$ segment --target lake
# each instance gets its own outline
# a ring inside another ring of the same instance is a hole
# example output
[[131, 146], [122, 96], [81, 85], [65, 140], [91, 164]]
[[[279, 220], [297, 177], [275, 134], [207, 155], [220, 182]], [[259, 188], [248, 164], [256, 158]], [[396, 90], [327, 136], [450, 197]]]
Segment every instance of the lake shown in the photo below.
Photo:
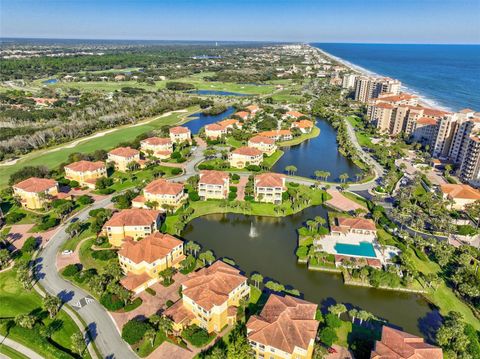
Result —
[[220, 114], [216, 115], [206, 115], [201, 112], [195, 113], [189, 116], [189, 121], [182, 126], [189, 128], [192, 134], [197, 134], [201, 128], [206, 125], [221, 121], [230, 117], [236, 110], [232, 107], [228, 107], [226, 111]]
[[336, 130], [325, 120], [321, 119], [317, 119], [316, 126], [320, 128], [320, 135], [312, 139], [305, 141], [299, 145], [283, 148], [284, 154], [271, 169], [276, 172], [284, 172], [286, 166], [293, 165], [298, 168], [296, 175], [312, 178], [316, 170], [328, 171], [332, 174], [328, 179], [328, 181], [340, 182], [339, 176], [344, 173], [348, 174], [351, 180], [355, 180], [355, 175], [362, 172], [352, 161], [346, 158], [338, 152], [338, 145], [336, 139]]
[[420, 295], [366, 288], [345, 286], [340, 275], [311, 271], [307, 270], [306, 265], [297, 263], [295, 252], [297, 245], [297, 236], [296, 229], [302, 226], [305, 221], [319, 215], [326, 218], [327, 212], [323, 206], [309, 208], [298, 214], [284, 218], [256, 217], [234, 214], [209, 215], [195, 219], [187, 225], [182, 235], [187, 240], [192, 240], [202, 245], [203, 249], [212, 249], [217, 257], [226, 257], [234, 259], [239, 268], [249, 274], [256, 271], [285, 285], [290, 285], [304, 294], [305, 299], [319, 304], [324, 310], [334, 302], [351, 303], [412, 333], [417, 334], [425, 333], [429, 327], [437, 325], [441, 317]]

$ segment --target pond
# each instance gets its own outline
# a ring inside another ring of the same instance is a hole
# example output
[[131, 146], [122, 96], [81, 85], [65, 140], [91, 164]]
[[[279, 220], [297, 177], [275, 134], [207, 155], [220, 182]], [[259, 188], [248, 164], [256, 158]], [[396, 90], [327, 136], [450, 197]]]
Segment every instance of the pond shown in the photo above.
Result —
[[194, 90], [192, 91], [188, 91], [189, 93], [201, 95], [215, 96], [237, 96], [241, 97], [252, 96], [254, 95], [233, 92], [216, 90]]
[[197, 134], [202, 127], [209, 124], [224, 120], [230, 117], [236, 110], [232, 107], [228, 107], [226, 111], [220, 114], [216, 115], [206, 115], [201, 112], [195, 113], [189, 116], [189, 121], [182, 126], [189, 128], [192, 134]]
[[355, 175], [363, 171], [350, 160], [346, 158], [338, 152], [338, 145], [336, 139], [336, 130], [325, 120], [321, 119], [317, 119], [316, 126], [320, 128], [320, 135], [312, 139], [305, 141], [299, 145], [283, 148], [284, 154], [273, 167], [272, 170], [276, 172], [285, 172], [285, 166], [294, 165], [297, 169], [296, 175], [313, 178], [315, 170], [329, 171], [331, 175], [328, 179], [328, 181], [340, 182], [339, 176], [344, 173], [348, 174], [351, 180], [355, 180]]
[[349, 303], [368, 311], [411, 333], [417, 334], [426, 333], [430, 327], [438, 325], [439, 315], [420, 295], [357, 287], [345, 286], [340, 275], [311, 271], [307, 270], [306, 265], [297, 263], [295, 253], [297, 245], [297, 236], [296, 229], [302, 226], [305, 221], [319, 215], [326, 218], [327, 212], [324, 207], [318, 206], [307, 209], [295, 215], [283, 218], [255, 217], [233, 214], [210, 215], [198, 218], [189, 223], [184, 230], [183, 237], [201, 244], [203, 248], [213, 250], [217, 257], [227, 257], [233, 259], [239, 267], [248, 274], [256, 271], [285, 285], [290, 285], [304, 294], [305, 299], [320, 304], [323, 310], [335, 302]]
[[56, 84], [59, 81], [56, 79], [49, 79], [44, 81], [41, 83], [48, 85]]

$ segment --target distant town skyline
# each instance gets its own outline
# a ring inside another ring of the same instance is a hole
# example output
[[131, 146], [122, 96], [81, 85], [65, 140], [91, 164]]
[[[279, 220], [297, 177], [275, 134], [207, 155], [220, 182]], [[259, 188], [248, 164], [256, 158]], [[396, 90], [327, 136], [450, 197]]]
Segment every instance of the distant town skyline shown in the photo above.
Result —
[[281, 0], [277, 1], [185, 0], [170, 1], [136, 0], [71, 1], [65, 0], [23, 1], [1, 0], [0, 37], [145, 40], [269, 41], [320, 42], [389, 43], [413, 43], [480, 44], [480, 0], [408, 0], [404, 1], [386, 0], [367, 0], [363, 1], [345, 0]]

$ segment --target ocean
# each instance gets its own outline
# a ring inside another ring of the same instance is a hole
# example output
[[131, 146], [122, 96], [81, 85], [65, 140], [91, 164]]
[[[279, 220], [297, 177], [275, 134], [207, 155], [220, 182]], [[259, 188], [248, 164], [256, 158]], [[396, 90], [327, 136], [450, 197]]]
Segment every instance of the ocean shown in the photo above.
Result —
[[465, 108], [470, 108], [480, 112], [480, 45], [417, 45], [389, 44], [356, 44], [334, 43], [313, 43], [312, 45], [346, 61], [369, 72], [398, 79], [403, 82], [404, 90], [419, 95], [427, 103], [432, 106], [436, 106], [455, 111]]

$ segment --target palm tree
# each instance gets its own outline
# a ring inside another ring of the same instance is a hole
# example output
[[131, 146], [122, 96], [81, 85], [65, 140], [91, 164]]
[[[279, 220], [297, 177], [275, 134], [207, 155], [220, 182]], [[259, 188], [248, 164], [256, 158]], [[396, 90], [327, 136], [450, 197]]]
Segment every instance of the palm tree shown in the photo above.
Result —
[[357, 316], [360, 320], [360, 325], [362, 325], [363, 321], [366, 321], [371, 318], [372, 314], [364, 310], [360, 310], [357, 314]]
[[171, 332], [173, 328], [173, 324], [171, 319], [165, 316], [162, 316], [160, 322], [159, 320], [158, 326], [159, 330], [164, 332], [167, 337], [170, 332]]
[[47, 294], [43, 299], [43, 304], [45, 308], [49, 313], [51, 318], [55, 317], [59, 310], [61, 305], [61, 301], [58, 297]]
[[344, 304], [340, 303], [339, 303], [329, 307], [328, 309], [332, 314], [336, 314], [339, 318], [340, 316], [340, 315], [346, 312], [347, 310], [346, 306]]
[[326, 181], [329, 179], [327, 178], [331, 176], [331, 173], [327, 171], [325, 171], [324, 174], [324, 180]]
[[352, 320], [352, 323], [356, 322], [355, 321], [355, 319], [358, 315], [358, 310], [354, 308], [352, 308], [352, 309], [348, 311], [348, 313]]
[[150, 341], [151, 346], [153, 347], [155, 339], [156, 339], [156, 333], [154, 329], [153, 328], [149, 328], [145, 333], [144, 335], [144, 339], [148, 341]]
[[255, 287], [259, 288], [260, 283], [263, 283], [263, 279], [264, 279], [262, 275], [258, 273], [254, 273], [253, 275], [252, 273], [251, 280], [255, 282]]
[[83, 334], [79, 333], [74, 333], [71, 338], [71, 350], [75, 353], [79, 354], [83, 353], [83, 352], [85, 348], [85, 340]]
[[346, 173], [344, 173], [339, 176], [339, 177], [342, 183], [345, 183], [346, 181], [349, 177], [350, 176]]
[[293, 174], [297, 172], [297, 167], [294, 166], [294, 165], [290, 165], [285, 167], [285, 171], [290, 175], [295, 175]]
[[21, 315], [17, 315], [14, 320], [15, 324], [23, 328], [30, 329], [32, 329], [34, 326], [36, 321], [36, 317], [32, 315], [24, 314], [19, 314]]

